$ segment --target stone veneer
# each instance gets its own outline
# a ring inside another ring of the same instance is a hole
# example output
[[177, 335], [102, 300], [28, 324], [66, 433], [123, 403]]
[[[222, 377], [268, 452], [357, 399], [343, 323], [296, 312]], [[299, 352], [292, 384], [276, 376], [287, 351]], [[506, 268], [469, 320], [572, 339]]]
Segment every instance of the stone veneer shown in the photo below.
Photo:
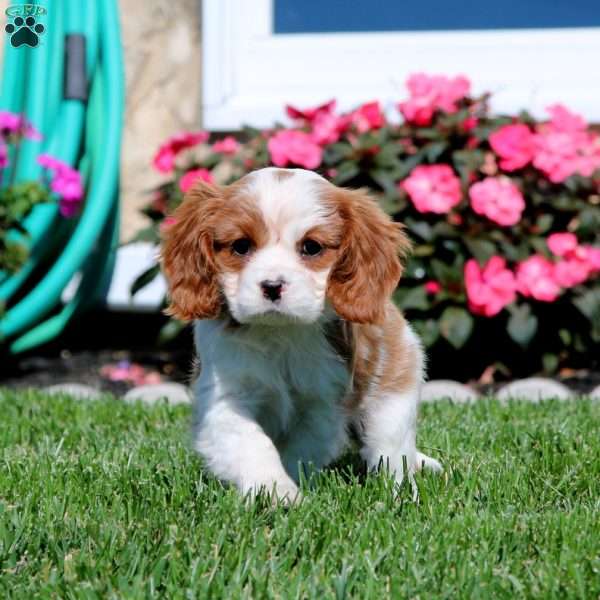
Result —
[[197, 0], [120, 0], [121, 19], [126, 78], [126, 110], [121, 162], [122, 240], [126, 241], [147, 221], [138, 211], [148, 199], [147, 191], [161, 181], [162, 177], [151, 169], [151, 158], [163, 139], [181, 130], [198, 127], [201, 119], [200, 110], [201, 104], [200, 15], [201, 3]]

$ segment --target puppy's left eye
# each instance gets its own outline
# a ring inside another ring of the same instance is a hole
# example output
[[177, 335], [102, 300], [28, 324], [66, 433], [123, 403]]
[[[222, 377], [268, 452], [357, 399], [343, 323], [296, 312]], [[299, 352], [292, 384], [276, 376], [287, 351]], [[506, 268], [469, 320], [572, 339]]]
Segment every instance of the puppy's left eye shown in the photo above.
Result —
[[307, 256], [315, 256], [321, 253], [323, 249], [322, 245], [316, 241], [312, 239], [305, 239], [302, 244], [301, 249], [301, 254]]
[[251, 251], [252, 243], [248, 238], [241, 238], [236, 240], [232, 243], [232, 249], [234, 253], [242, 256], [247, 254]]

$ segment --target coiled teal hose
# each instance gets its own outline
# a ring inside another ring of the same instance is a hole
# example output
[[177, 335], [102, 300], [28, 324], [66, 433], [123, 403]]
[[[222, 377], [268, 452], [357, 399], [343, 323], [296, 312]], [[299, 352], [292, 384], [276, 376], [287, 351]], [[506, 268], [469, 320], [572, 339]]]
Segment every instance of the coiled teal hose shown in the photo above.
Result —
[[[26, 48], [31, 55], [30, 62], [31, 67], [26, 74], [28, 89], [36, 91], [29, 94], [22, 110], [33, 123], [43, 125], [44, 144], [29, 139], [23, 143], [17, 167], [17, 181], [37, 179], [42, 169], [37, 165], [36, 158], [40, 150], [73, 165], [78, 155], [81, 139], [85, 106], [79, 101], [62, 99], [64, 35], [81, 32], [85, 22], [85, 4], [76, 0], [48, 0], [46, 4], [48, 12], [48, 30], [51, 35], [46, 48]], [[30, 249], [29, 258], [17, 274], [0, 284], [0, 301], [7, 302], [27, 280], [37, 265], [42, 262], [50, 247], [47, 242], [48, 236], [58, 237], [65, 226], [57, 228], [59, 216], [57, 204], [38, 205], [22, 224], [29, 235], [21, 241]], [[41, 76], [62, 101], [56, 113], [45, 113], [44, 95], [38, 94], [38, 80]], [[50, 72], [46, 78], [40, 68], [49, 63], [49, 57], [54, 58], [53, 66], [58, 67], [57, 72]], [[95, 35], [91, 31], [89, 44], [95, 60]], [[87, 15], [96, 14], [93, 5], [88, 5]], [[22, 50], [22, 48], [8, 50], [10, 57]], [[93, 73], [89, 68], [88, 77]], [[56, 62], [57, 54], [61, 60]], [[64, 14], [64, 23], [60, 18]]]
[[[49, 340], [61, 331], [73, 315], [101, 295], [110, 280], [118, 236], [118, 174], [124, 98], [123, 71], [119, 19], [116, 0], [99, 0], [92, 2], [77, 0], [54, 0], [48, 3], [48, 18], [55, 11], [54, 20], [62, 13], [66, 17], [62, 33], [84, 33], [87, 41], [87, 70], [92, 92], [88, 108], [79, 100], [62, 100], [53, 123], [51, 101], [45, 106], [50, 114], [44, 114], [39, 102], [31, 102], [30, 107], [51, 132], [44, 150], [74, 165], [83, 147], [85, 153], [79, 165], [86, 178], [87, 193], [83, 212], [66, 239], [63, 249], [54, 259], [45, 273], [37, 274], [38, 266], [44, 259], [44, 246], [57, 218], [57, 205], [37, 207], [26, 226], [30, 234], [32, 253], [26, 269], [17, 273], [16, 284], [11, 277], [0, 285], [0, 299], [9, 298], [22, 286], [29, 291], [5, 313], [0, 322], [0, 343], [26, 331], [20, 338], [11, 340], [10, 351], [20, 352]], [[43, 323], [39, 320], [60, 307], [61, 292], [76, 273], [81, 273], [81, 282], [73, 300]], [[23, 166], [23, 177], [29, 177], [38, 167]], [[47, 86], [50, 93], [57, 88], [52, 76]], [[8, 69], [15, 65], [5, 59], [5, 83]], [[46, 64], [55, 63], [54, 49], [53, 56], [46, 59]], [[32, 286], [30, 276], [38, 278]], [[33, 146], [29, 157], [35, 155]], [[39, 213], [38, 208], [49, 209]]]

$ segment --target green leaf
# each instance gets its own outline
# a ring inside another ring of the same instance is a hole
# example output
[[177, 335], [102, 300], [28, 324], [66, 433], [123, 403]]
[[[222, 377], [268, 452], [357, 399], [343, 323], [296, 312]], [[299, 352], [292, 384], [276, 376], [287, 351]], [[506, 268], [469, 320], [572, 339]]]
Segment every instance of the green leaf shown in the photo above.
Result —
[[529, 242], [536, 252], [543, 254], [548, 254], [549, 250], [548, 249], [547, 243], [545, 238], [533, 236], [529, 238]]
[[186, 324], [180, 321], [174, 319], [170, 319], [161, 329], [159, 333], [158, 339], [158, 343], [162, 344], [170, 341], [177, 337], [184, 328], [185, 328]]
[[400, 166], [395, 170], [393, 174], [396, 180], [401, 180], [408, 176], [411, 171], [418, 165], [422, 162], [423, 158], [422, 151], [409, 157], [402, 161]]
[[496, 245], [488, 240], [468, 238], [465, 238], [464, 241], [471, 254], [475, 257], [480, 264], [485, 264], [496, 252]]
[[542, 358], [543, 368], [544, 372], [548, 374], [555, 373], [559, 363], [559, 360], [557, 355], [550, 353], [545, 353]]
[[457, 150], [452, 153], [452, 159], [456, 169], [460, 175], [463, 185], [468, 185], [470, 174], [478, 170], [483, 165], [485, 158], [484, 153], [480, 150], [474, 149], [476, 150]]
[[439, 322], [439, 327], [441, 335], [456, 349], [462, 348], [469, 338], [473, 329], [474, 319], [465, 309], [456, 307], [448, 307], [443, 312]]
[[431, 163], [435, 163], [444, 151], [448, 148], [449, 144], [447, 141], [439, 141], [437, 142], [432, 142], [424, 146], [423, 150], [427, 159]]
[[509, 309], [511, 314], [508, 323], [508, 332], [510, 336], [516, 343], [525, 348], [527, 347], [537, 332], [538, 324], [538, 320], [536, 316], [532, 314], [529, 304], [523, 304], [519, 306], [513, 306]]
[[541, 233], [544, 234], [550, 230], [553, 224], [554, 218], [552, 214], [545, 213], [538, 217], [536, 224], [540, 234]]
[[433, 255], [435, 251], [435, 247], [430, 244], [419, 244], [414, 246], [412, 253], [412, 255], [420, 257], [429, 256]]
[[429, 348], [434, 345], [439, 337], [439, 327], [437, 321], [434, 319], [420, 320], [412, 320], [411, 322], [425, 347]]
[[335, 184], [344, 184], [352, 179], [360, 173], [360, 169], [357, 163], [353, 161], [346, 161], [341, 163], [338, 167], [338, 171], [336, 175], [333, 180]]
[[431, 226], [425, 221], [416, 221], [408, 217], [405, 221], [407, 228], [413, 233], [414, 233], [424, 240], [424, 241], [429, 242], [433, 239], [433, 232]]
[[408, 309], [427, 310], [430, 306], [424, 286], [420, 285], [405, 292], [402, 290], [398, 292], [396, 297], [398, 305], [403, 309]]
[[345, 142], [340, 142], [326, 147], [324, 157], [326, 164], [331, 165], [339, 162], [350, 157], [353, 151], [352, 146]]
[[391, 168], [396, 168], [401, 164], [398, 156], [402, 149], [400, 146], [388, 142], [381, 146], [381, 150], [375, 155], [373, 161], [378, 169], [384, 169], [389, 173]]
[[600, 286], [588, 290], [578, 297], [573, 300], [573, 303], [583, 316], [584, 315], [588, 319], [591, 325], [590, 335], [594, 341], [600, 341]]
[[131, 286], [130, 293], [132, 297], [139, 291], [148, 284], [157, 276], [160, 271], [160, 267], [157, 263], [139, 275], [135, 280]]
[[600, 230], [600, 209], [597, 207], [590, 207], [581, 211], [579, 215], [579, 221], [578, 234], [593, 234]]
[[142, 241], [147, 242], [151, 242], [155, 244], [158, 244], [160, 240], [158, 229], [155, 225], [151, 225], [147, 227], [142, 229], [136, 233], [134, 237], [130, 241], [131, 243], [136, 242]]
[[457, 255], [453, 265], [449, 265], [437, 259], [432, 259], [431, 264], [431, 268], [434, 274], [434, 278], [442, 284], [442, 287], [448, 287], [451, 285], [462, 281], [462, 275], [463, 271], [461, 263], [461, 257]]
[[434, 127], [424, 128], [420, 127], [418, 130], [418, 137], [422, 139], [439, 139], [441, 135], [440, 130]]
[[385, 194], [378, 198], [379, 205], [384, 211], [390, 215], [393, 215], [401, 212], [406, 209], [407, 204], [406, 200], [399, 198], [397, 194], [392, 196]]
[[369, 174], [374, 181], [382, 188], [386, 195], [391, 197], [398, 196], [397, 186], [394, 180], [388, 171], [384, 169], [373, 169], [369, 171]]

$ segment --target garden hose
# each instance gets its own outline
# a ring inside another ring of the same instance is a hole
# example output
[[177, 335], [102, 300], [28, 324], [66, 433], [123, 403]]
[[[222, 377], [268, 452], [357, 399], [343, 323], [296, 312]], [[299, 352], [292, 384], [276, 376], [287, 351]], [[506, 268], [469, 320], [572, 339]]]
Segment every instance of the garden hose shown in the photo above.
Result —
[[[22, 224], [28, 235], [20, 241], [30, 249], [29, 258], [19, 271], [9, 279], [0, 284], [0, 301], [6, 302], [22, 287], [36, 267], [47, 255], [47, 239], [51, 232], [53, 236], [57, 235], [56, 225], [59, 215], [57, 203], [37, 205]], [[81, 101], [72, 99], [62, 99], [58, 114], [48, 116], [54, 125], [50, 131], [41, 130], [46, 142], [42, 148], [42, 152], [50, 154], [73, 166], [78, 154], [82, 132], [85, 107]], [[50, 10], [48, 28], [55, 27], [59, 34], [60, 44], [53, 45], [48, 50], [40, 48], [28, 49], [35, 52], [35, 56], [58, 51], [61, 57], [58, 72], [50, 74], [50, 88], [59, 92], [59, 97], [63, 97], [62, 82], [64, 78], [63, 58], [64, 36], [80, 31], [85, 24], [86, 35], [92, 40], [89, 44], [92, 59], [95, 59], [95, 10], [88, 5], [88, 11], [83, 12], [86, 5], [75, 0], [62, 1], [62, 6], [66, 21], [63, 32], [62, 24], [57, 20], [61, 15]], [[30, 139], [23, 143], [23, 149], [19, 157], [17, 176], [17, 181], [37, 179], [42, 171], [36, 161], [37, 152], [31, 153]], [[36, 89], [36, 79], [30, 75], [30, 89]], [[37, 115], [41, 122], [46, 121], [40, 109]], [[91, 73], [92, 63], [88, 61], [88, 73]], [[51, 0], [49, 6], [60, 4]], [[24, 110], [27, 117], [33, 122], [28, 112]], [[30, 95], [37, 98], [37, 91]], [[8, 54], [16, 54], [15, 49]], [[29, 148], [29, 156], [25, 153]], [[57, 81], [61, 85], [56, 87]]]
[[[112, 276], [119, 239], [119, 220], [118, 197], [116, 193], [110, 215], [96, 247], [89, 257], [76, 291], [72, 299], [62, 308], [60, 312], [32, 328], [12, 343], [10, 348], [13, 353], [19, 353], [51, 340], [61, 333], [76, 313], [105, 298]], [[102, 134], [106, 125], [106, 116], [102, 110], [103, 83], [102, 68], [98, 68], [91, 87], [86, 130], [86, 152], [80, 162], [80, 171], [86, 179], [93, 177], [89, 185], [94, 185], [93, 175], [90, 171], [92, 165], [97, 163], [103, 153], [103, 143]]]
[[[85, 156], [79, 164], [87, 181], [87, 194], [83, 211], [62, 251], [28, 293], [6, 312], [0, 323], [0, 341], [30, 329], [20, 338], [12, 342], [12, 352], [19, 352], [49, 340], [60, 332], [75, 313], [105, 292], [111, 276], [118, 233], [118, 176], [120, 143], [123, 108], [123, 77], [118, 10], [116, 0], [106, 0], [94, 3], [83, 3], [76, 1], [63, 2], [64, 12], [70, 16], [66, 32], [72, 34], [81, 33], [83, 23], [88, 53], [86, 57], [87, 71], [93, 89], [98, 87], [97, 100], [90, 102], [87, 116], [82, 101], [84, 96], [81, 82], [72, 81], [65, 91], [69, 97], [61, 102], [59, 115], [45, 151], [73, 165], [79, 153], [85, 126]], [[82, 276], [75, 296], [62, 310], [43, 323], [38, 321], [59, 306], [62, 291], [77, 272]], [[44, 215], [40, 218], [32, 214], [30, 234], [41, 232], [41, 241], [55, 217], [56, 211], [54, 216]], [[32, 247], [32, 267], [29, 272], [33, 274], [42, 257], [35, 252], [37, 245]], [[71, 38], [70, 43], [82, 47], [82, 38]]]

